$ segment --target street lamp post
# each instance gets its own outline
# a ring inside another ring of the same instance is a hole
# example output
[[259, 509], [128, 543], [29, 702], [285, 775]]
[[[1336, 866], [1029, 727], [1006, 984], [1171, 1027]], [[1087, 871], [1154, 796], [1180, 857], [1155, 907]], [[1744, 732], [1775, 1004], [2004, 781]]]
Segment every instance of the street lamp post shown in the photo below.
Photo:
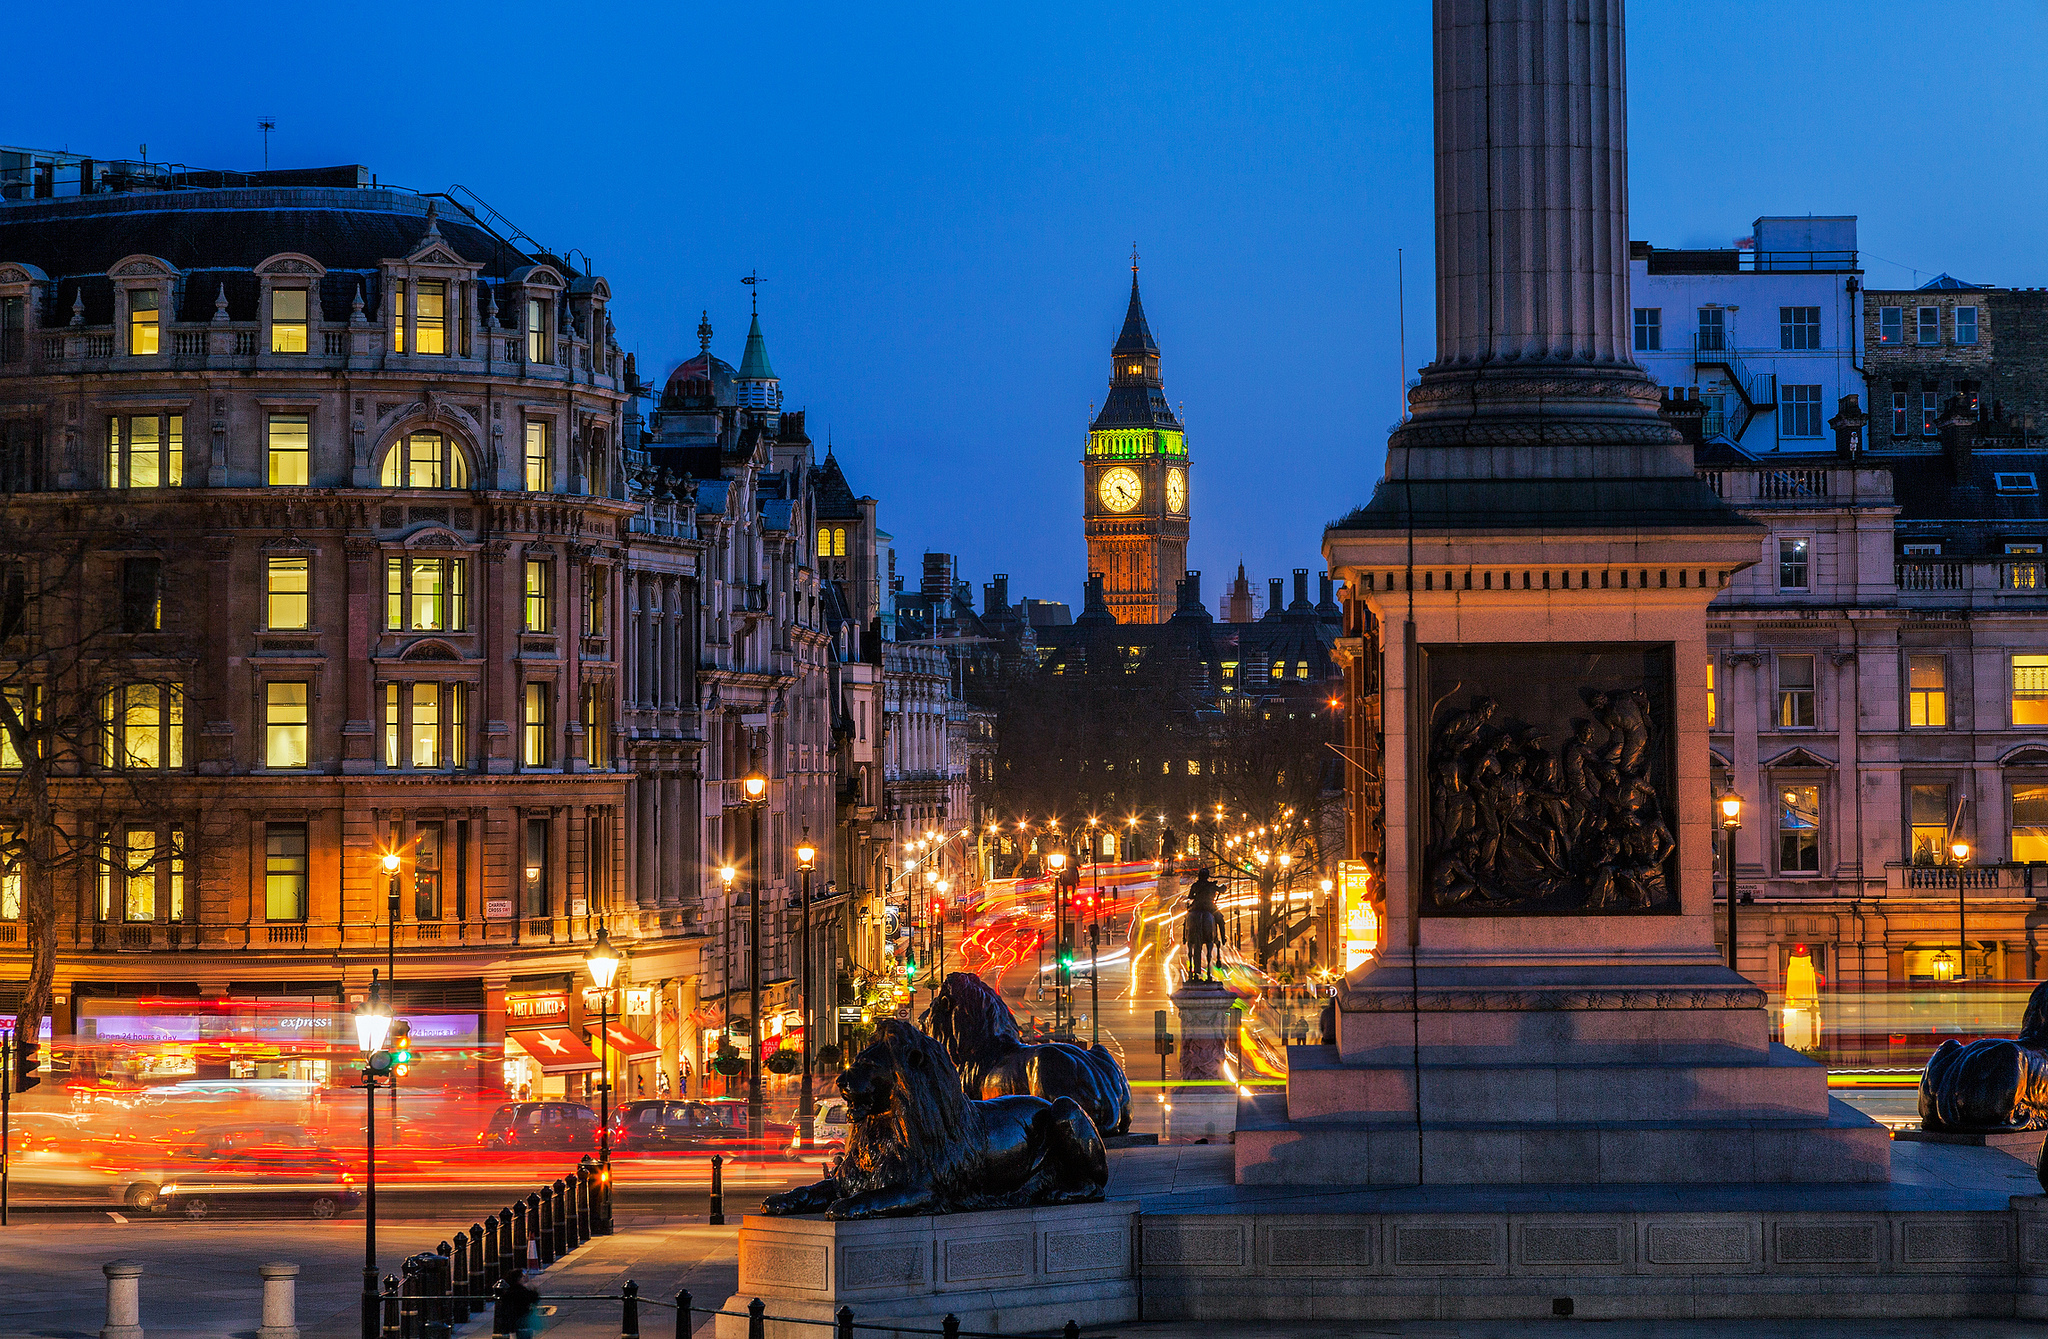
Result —
[[609, 1096], [614, 1045], [609, 1029], [609, 1002], [614, 981], [620, 965], [620, 957], [610, 944], [606, 927], [601, 924], [597, 939], [585, 959], [594, 985], [600, 992], [600, 1036], [603, 1044], [600, 1089], [600, 1176], [603, 1200], [599, 1223], [593, 1226], [595, 1234], [608, 1235], [612, 1230], [612, 1203], [609, 1161]]
[[1062, 966], [1064, 941], [1064, 869], [1067, 859], [1065, 851], [1053, 850], [1045, 857], [1054, 872], [1053, 902], [1055, 917], [1054, 934], [1055, 1012], [1053, 1033], [1056, 1038], [1060, 1035], [1062, 1003], [1064, 996], [1064, 970]]
[[[718, 872], [725, 896], [725, 931], [722, 950], [723, 984], [721, 1003], [723, 1042], [721, 1048], [732, 1044], [731, 1013], [731, 990], [732, 950], [731, 938], [732, 922], [732, 890], [737, 874], [736, 868], [729, 864], [720, 867]], [[720, 1073], [720, 1095], [730, 1095], [730, 1077]]]
[[813, 1035], [816, 1029], [812, 998], [813, 947], [812, 942], [811, 879], [818, 851], [809, 841], [807, 825], [803, 841], [797, 849], [801, 883], [802, 934], [801, 939], [802, 968], [800, 982], [801, 999], [800, 1006], [803, 1018], [802, 1065], [798, 1127], [803, 1149], [811, 1148], [814, 1135]]
[[749, 1005], [750, 1009], [748, 1115], [749, 1140], [757, 1150], [766, 1132], [760, 1051], [762, 1034], [760, 977], [761, 955], [761, 906], [760, 816], [765, 803], [769, 782], [758, 770], [744, 777], [742, 786], [749, 814], [750, 834], [749, 854], [750, 882]]
[[366, 1093], [365, 1231], [360, 1326], [362, 1339], [379, 1339], [380, 1312], [376, 1242], [375, 1113], [374, 1095], [379, 1075], [390, 1071], [390, 1056], [383, 1050], [391, 1020], [389, 1012], [380, 1006], [377, 975], [374, 968], [368, 994], [353, 1016], [360, 1050], [366, 1058], [362, 1085]]
[[1967, 906], [1966, 902], [1967, 876], [1966, 867], [1972, 849], [1966, 841], [1959, 838], [1952, 842], [1950, 850], [1955, 865], [1958, 890], [1958, 912], [1959, 944], [1954, 980], [1967, 980]]
[[[396, 999], [395, 945], [396, 927], [400, 913], [400, 888], [399, 881], [400, 857], [395, 850], [386, 852], [382, 857], [381, 864], [387, 876], [388, 887], [387, 906], [387, 963], [385, 982], [389, 1003], [386, 1013], [395, 1013]], [[392, 1143], [399, 1141], [398, 1107], [398, 1076], [395, 1067], [389, 1078]]]
[[1740, 828], [1742, 799], [1731, 790], [1719, 800], [1722, 827], [1726, 835], [1727, 921], [1727, 965], [1731, 971], [1737, 970], [1737, 900], [1736, 833]]

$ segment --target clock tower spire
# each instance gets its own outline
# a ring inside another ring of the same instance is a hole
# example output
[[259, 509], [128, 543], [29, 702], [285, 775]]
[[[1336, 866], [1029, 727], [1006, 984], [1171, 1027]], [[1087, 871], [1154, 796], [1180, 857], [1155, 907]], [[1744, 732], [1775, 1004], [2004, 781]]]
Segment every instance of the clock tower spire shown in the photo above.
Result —
[[1090, 428], [1083, 464], [1086, 493], [1084, 508], [1088, 571], [1103, 575], [1105, 601], [1119, 623], [1164, 623], [1174, 612], [1175, 584], [1184, 576], [1189, 524], [1188, 461], [1183, 427], [1164, 396], [1159, 367], [1160, 356], [1141, 303], [1136, 252], [1133, 248], [1131, 292], [1123, 327], [1113, 347], [1110, 391]]

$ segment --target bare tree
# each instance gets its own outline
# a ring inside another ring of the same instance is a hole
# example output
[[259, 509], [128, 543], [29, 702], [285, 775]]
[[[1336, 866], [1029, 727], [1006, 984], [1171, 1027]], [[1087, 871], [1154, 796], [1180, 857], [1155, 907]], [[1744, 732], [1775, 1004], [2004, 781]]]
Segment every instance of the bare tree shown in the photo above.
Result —
[[[100, 874], [108, 860], [94, 818], [118, 814], [123, 821], [160, 821], [173, 815], [171, 776], [184, 767], [184, 729], [194, 656], [174, 606], [167, 617], [166, 592], [199, 589], [163, 546], [161, 533], [136, 525], [111, 525], [83, 504], [29, 517], [0, 515], [0, 911], [18, 917], [26, 930], [30, 974], [17, 1016], [19, 1035], [33, 1038], [52, 1009], [57, 950], [59, 889], [89, 868]], [[123, 875], [148, 875], [184, 853], [153, 845], [144, 866], [129, 865], [125, 847], [118, 855]]]

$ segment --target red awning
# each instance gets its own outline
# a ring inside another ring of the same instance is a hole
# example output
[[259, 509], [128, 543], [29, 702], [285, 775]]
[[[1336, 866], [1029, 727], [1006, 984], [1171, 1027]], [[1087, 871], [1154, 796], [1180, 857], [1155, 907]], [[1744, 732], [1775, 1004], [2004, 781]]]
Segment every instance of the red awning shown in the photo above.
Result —
[[544, 1075], [553, 1075], [591, 1071], [601, 1068], [596, 1055], [572, 1032], [564, 1027], [507, 1032], [507, 1039], [516, 1044], [539, 1064]]
[[[615, 1022], [607, 1025], [596, 1044], [597, 1048], [614, 1050], [625, 1060], [632, 1061], [659, 1054], [659, 1047], [641, 1035]], [[599, 1036], [598, 1028], [593, 1027], [589, 1029], [592, 1036]]]

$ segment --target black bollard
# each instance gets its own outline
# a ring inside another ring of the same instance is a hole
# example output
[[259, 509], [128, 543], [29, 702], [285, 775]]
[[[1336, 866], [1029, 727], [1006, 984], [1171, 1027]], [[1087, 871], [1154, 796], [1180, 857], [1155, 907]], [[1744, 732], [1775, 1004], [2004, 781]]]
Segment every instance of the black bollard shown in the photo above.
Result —
[[622, 1312], [621, 1339], [639, 1339], [640, 1331], [639, 1308], [639, 1292], [636, 1282], [629, 1279], [625, 1284], [622, 1291]]
[[687, 1290], [679, 1290], [675, 1297], [676, 1317], [675, 1339], [692, 1339], [691, 1315], [692, 1311], [692, 1294]]
[[419, 1294], [421, 1285], [418, 1255], [404, 1258], [400, 1266], [400, 1333], [403, 1339], [420, 1339]]
[[482, 1310], [482, 1299], [488, 1295], [487, 1261], [493, 1260], [493, 1253], [486, 1251], [485, 1230], [482, 1224], [474, 1223], [469, 1232], [470, 1256], [467, 1268], [468, 1286], [466, 1290], [468, 1297], [463, 1309], [465, 1320]]
[[765, 1339], [765, 1325], [764, 1318], [765, 1306], [761, 1299], [755, 1298], [748, 1305], [748, 1339]]
[[511, 1211], [514, 1215], [513, 1236], [507, 1247], [506, 1262], [501, 1276], [508, 1280], [516, 1278], [527, 1268], [529, 1261], [531, 1218], [529, 1206], [524, 1199], [515, 1202]]
[[842, 1306], [836, 1314], [836, 1321], [837, 1339], [854, 1339], [854, 1315], [849, 1306]]
[[945, 1339], [959, 1339], [960, 1322], [956, 1314], [948, 1313], [942, 1321], [942, 1334]]
[[1066, 1324], [1063, 1330], [1063, 1339], [1079, 1339], [1079, 1329], [1077, 1323], [1070, 1319]]
[[455, 1254], [451, 1242], [444, 1240], [437, 1245], [435, 1254], [437, 1258], [429, 1273], [430, 1290], [425, 1331], [426, 1339], [449, 1339], [454, 1322], [451, 1297], [454, 1291], [453, 1282]]
[[453, 1238], [449, 1290], [450, 1304], [447, 1322], [452, 1325], [467, 1320], [469, 1312], [468, 1294], [471, 1290], [470, 1269], [470, 1239], [466, 1233], [458, 1231]]
[[552, 1184], [555, 1245], [555, 1253], [558, 1260], [574, 1246], [569, 1234], [569, 1195], [566, 1181], [559, 1179]]
[[507, 1286], [502, 1282], [493, 1286], [491, 1293], [492, 1313], [492, 1339], [513, 1339], [518, 1319], [510, 1315]]
[[383, 1316], [383, 1339], [401, 1339], [402, 1315], [398, 1279], [387, 1274], [383, 1282], [382, 1300]]
[[529, 1196], [530, 1215], [535, 1225], [533, 1230], [534, 1246], [539, 1263], [543, 1267], [551, 1265], [555, 1258], [553, 1251], [554, 1240], [550, 1196], [536, 1192]]
[[[495, 1283], [502, 1283], [518, 1277], [524, 1266], [523, 1228], [515, 1228], [515, 1208], [509, 1207], [500, 1211], [498, 1218], [499, 1226], [500, 1260]], [[517, 1207], [517, 1214], [523, 1221], [523, 1205]]]
[[714, 1154], [711, 1159], [711, 1180], [709, 1221], [711, 1225], [723, 1225], [725, 1221], [723, 1206], [723, 1192], [722, 1185], [723, 1155]]
[[588, 1242], [592, 1236], [592, 1195], [594, 1175], [594, 1164], [587, 1154], [578, 1165], [576, 1180], [577, 1208], [577, 1229], [580, 1242]]

